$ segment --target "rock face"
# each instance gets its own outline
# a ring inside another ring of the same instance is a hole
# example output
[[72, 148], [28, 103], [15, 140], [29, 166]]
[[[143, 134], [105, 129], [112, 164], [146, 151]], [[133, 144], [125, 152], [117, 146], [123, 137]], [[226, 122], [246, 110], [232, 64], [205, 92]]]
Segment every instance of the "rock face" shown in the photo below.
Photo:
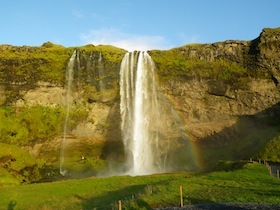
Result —
[[[169, 98], [180, 117], [188, 132], [188, 137], [200, 148], [200, 152], [204, 154], [201, 161], [209, 161], [214, 155], [207, 156], [209, 151], [216, 153], [219, 157], [227, 159], [229, 156], [235, 159], [255, 157], [270, 140], [279, 138], [279, 128], [280, 122], [279, 117], [280, 87], [279, 82], [280, 66], [279, 37], [280, 33], [279, 29], [264, 29], [259, 37], [251, 42], [239, 41], [228, 41], [219, 43], [200, 45], [188, 45], [174, 49], [168, 52], [161, 52], [153, 51], [151, 53], [158, 67], [159, 77], [162, 92]], [[173, 59], [176, 57], [181, 61], [176, 63], [171, 60], [165, 59], [175, 67], [173, 68], [163, 65], [161, 57], [167, 55]], [[279, 161], [279, 154], [274, 156], [274, 161]], [[169, 68], [170, 74], [166, 74], [165, 68]], [[229, 68], [223, 62], [231, 63]], [[277, 153], [274, 150], [270, 153]]]
[[[179, 124], [175, 130], [171, 128], [161, 132], [165, 139], [185, 137], [191, 140], [196, 148], [202, 153], [207, 149], [211, 151], [225, 149], [219, 155], [207, 153], [200, 157], [201, 162], [211, 158], [215, 159], [230, 158], [238, 159], [256, 156], [269, 141], [279, 135], [280, 85], [280, 29], [264, 29], [257, 39], [250, 41], [229, 41], [210, 44], [196, 45], [188, 45], [166, 51], [149, 51], [156, 64], [161, 104], [165, 110], [164, 123]], [[119, 97], [119, 88], [118, 84], [120, 64], [125, 51], [109, 46], [86, 46], [77, 48], [78, 53], [75, 59], [74, 74], [74, 81], [72, 95], [73, 105], [72, 109], [73, 113], [72, 124], [69, 135], [73, 142], [78, 139], [80, 144], [72, 143], [73, 148], [79, 146], [80, 154], [92, 155], [92, 151], [85, 149], [97, 145], [100, 149], [93, 155], [103, 158], [109, 158], [121, 161], [123, 153], [120, 130]], [[40, 47], [17, 47], [6, 45], [1, 45], [0, 68], [0, 103], [2, 107], [11, 107], [19, 112], [24, 107], [30, 108], [39, 106], [53, 108], [66, 107], [65, 75], [67, 63], [74, 49], [47, 43]], [[47, 152], [53, 151], [56, 158], [44, 158], [55, 163], [58, 159], [59, 142], [64, 129], [61, 129], [54, 138], [40, 137], [28, 144], [14, 143], [28, 149], [34, 156], [42, 158]], [[16, 135], [2, 127], [0, 131]], [[167, 122], [171, 115], [175, 116], [173, 122]], [[4, 144], [6, 139], [0, 139]], [[232, 155], [226, 155], [229, 150]]]
[[[215, 141], [217, 136], [215, 134], [219, 133], [223, 130], [236, 124], [238, 120], [238, 116], [256, 115], [256, 114], [265, 110], [278, 103], [280, 98], [280, 92], [272, 80], [266, 79], [251, 79], [248, 85], [249, 88], [245, 90], [229, 91], [230, 87], [223, 87], [223, 86], [216, 90], [211, 90], [213, 89], [212, 85], [209, 85], [207, 81], [200, 81], [194, 80], [183, 83], [171, 83], [169, 87], [164, 87], [163, 91], [170, 97], [174, 104], [175, 109], [180, 113], [181, 118], [189, 131], [191, 138], [195, 141], [199, 141], [206, 139]], [[228, 136], [224, 136], [222, 142], [216, 142], [213, 146], [223, 145], [223, 142], [232, 142], [236, 133], [229, 134]]]

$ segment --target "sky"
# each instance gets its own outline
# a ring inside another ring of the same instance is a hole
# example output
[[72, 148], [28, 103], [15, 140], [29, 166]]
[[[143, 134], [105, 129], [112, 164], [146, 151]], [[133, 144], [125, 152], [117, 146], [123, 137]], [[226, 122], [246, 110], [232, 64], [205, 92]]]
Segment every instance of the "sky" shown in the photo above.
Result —
[[48, 41], [68, 47], [81, 46], [88, 44], [101, 45], [113, 45], [130, 51], [135, 50], [168, 49], [194, 43], [211, 43], [228, 40], [251, 40], [258, 37], [263, 28], [273, 28], [280, 27], [280, 0], [0, 0], [0, 44], [39, 46]]

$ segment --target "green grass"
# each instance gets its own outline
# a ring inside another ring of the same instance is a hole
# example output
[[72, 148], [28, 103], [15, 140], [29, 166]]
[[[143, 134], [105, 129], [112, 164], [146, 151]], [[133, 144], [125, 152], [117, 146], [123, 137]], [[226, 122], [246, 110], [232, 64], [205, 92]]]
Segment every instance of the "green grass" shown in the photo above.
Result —
[[174, 206], [179, 206], [180, 202], [179, 193], [180, 184], [183, 188], [184, 204], [191, 203], [240, 202], [275, 203], [280, 203], [280, 182], [275, 177], [270, 176], [265, 166], [255, 163], [246, 163], [241, 165], [242, 167], [236, 170], [227, 172], [223, 171], [206, 174], [198, 174], [184, 173], [156, 175], [136, 177], [125, 176], [104, 178], [92, 178], [76, 180], [68, 180], [49, 183], [45, 183], [16, 186], [6, 186], [1, 188], [0, 199], [0, 209], [5, 209], [12, 205], [17, 209], [113, 209], [117, 209], [118, 200], [122, 200], [123, 209], [149, 209], [157, 207]]

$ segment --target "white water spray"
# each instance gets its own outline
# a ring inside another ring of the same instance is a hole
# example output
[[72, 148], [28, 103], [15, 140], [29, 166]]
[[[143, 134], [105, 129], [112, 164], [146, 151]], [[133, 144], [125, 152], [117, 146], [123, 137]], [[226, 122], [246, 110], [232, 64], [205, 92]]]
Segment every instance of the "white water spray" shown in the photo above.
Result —
[[159, 168], [156, 160], [157, 156], [156, 154], [158, 142], [157, 126], [157, 122], [159, 119], [159, 115], [158, 98], [155, 83], [155, 75], [154, 71], [155, 67], [154, 62], [147, 52], [135, 52], [131, 53], [127, 53], [124, 57], [121, 65], [120, 76], [120, 92], [121, 98], [120, 109], [122, 121], [121, 126], [126, 154], [127, 160], [128, 173], [132, 175], [141, 175], [159, 172]]
[[68, 63], [66, 74], [66, 80], [67, 84], [66, 89], [66, 95], [65, 99], [66, 105], [66, 115], [64, 125], [63, 141], [62, 141], [60, 153], [60, 173], [64, 176], [67, 172], [67, 171], [64, 167], [65, 155], [65, 151], [66, 141], [68, 130], [69, 113], [71, 109], [72, 99], [72, 93], [73, 73], [74, 65], [77, 54], [76, 50], [75, 50]]

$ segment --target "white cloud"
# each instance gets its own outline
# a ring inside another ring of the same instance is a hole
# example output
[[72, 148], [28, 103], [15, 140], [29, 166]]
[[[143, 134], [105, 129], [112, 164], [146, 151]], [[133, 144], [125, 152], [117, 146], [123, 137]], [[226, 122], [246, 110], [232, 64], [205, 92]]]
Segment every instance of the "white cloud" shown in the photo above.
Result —
[[165, 38], [161, 36], [157, 36], [139, 35], [125, 33], [117, 29], [113, 28], [108, 28], [110, 29], [92, 30], [86, 34], [82, 34], [80, 38], [84, 43], [88, 44], [90, 43], [94, 45], [112, 45], [129, 51], [138, 50], [164, 49], [168, 49], [172, 46], [169, 46]]

